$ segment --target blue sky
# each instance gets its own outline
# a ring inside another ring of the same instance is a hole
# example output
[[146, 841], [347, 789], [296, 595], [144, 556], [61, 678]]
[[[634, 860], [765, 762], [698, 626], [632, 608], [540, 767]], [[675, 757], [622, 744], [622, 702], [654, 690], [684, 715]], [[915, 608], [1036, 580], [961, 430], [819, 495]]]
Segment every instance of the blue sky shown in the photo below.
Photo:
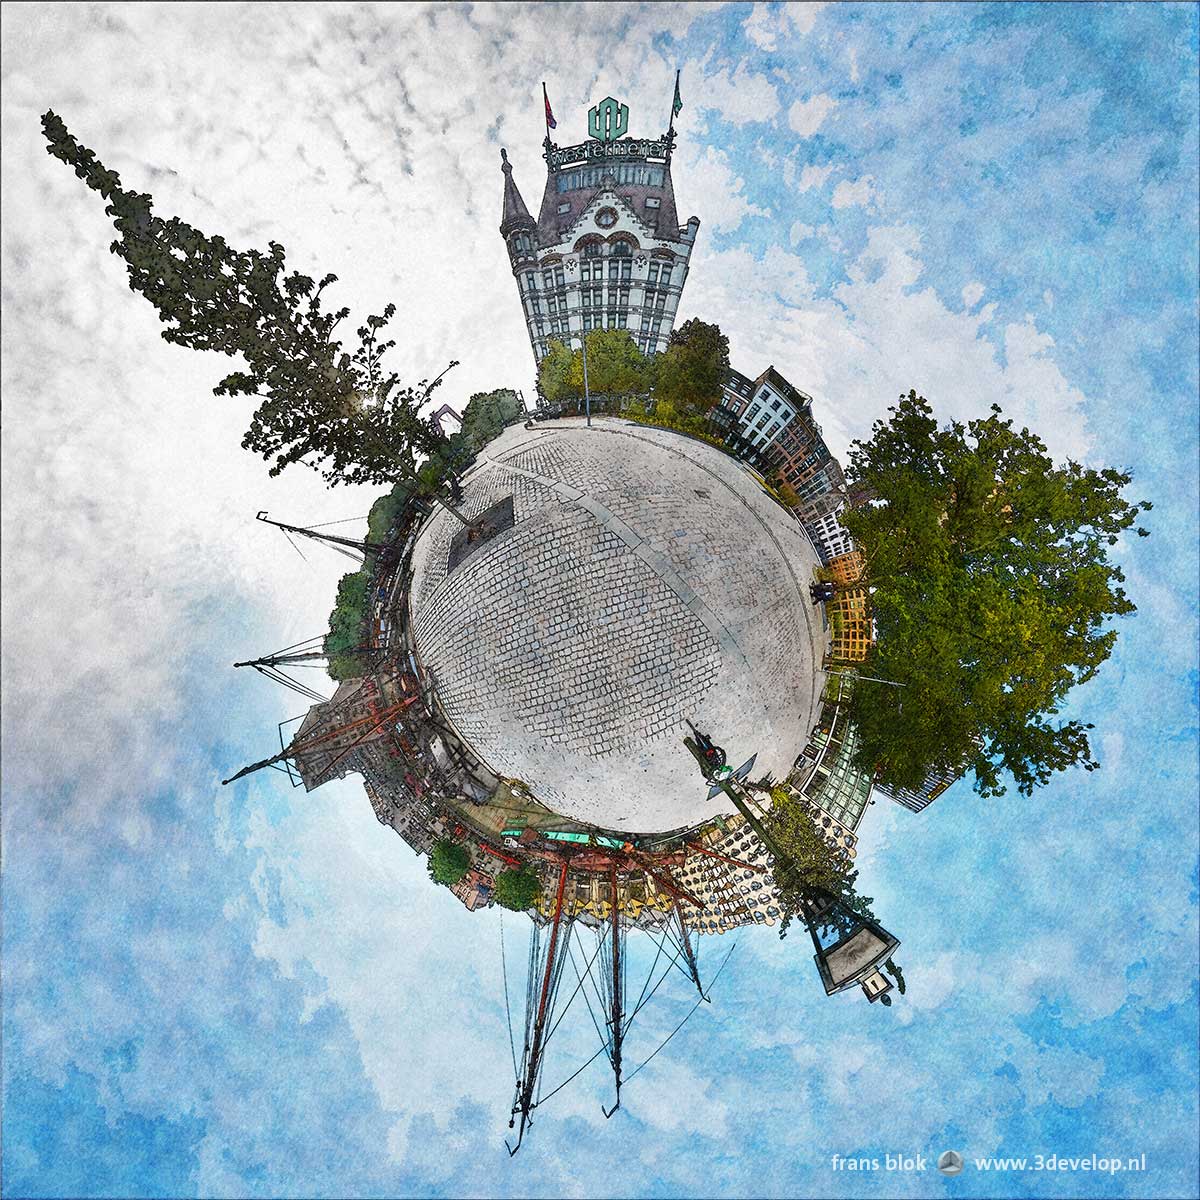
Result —
[[[10, 1195], [1193, 1196], [1197, 1191], [1197, 9], [1184, 5], [388, 7], [58, 6], [8, 6], [3, 27], [4, 458], [3, 1171]], [[1153, 500], [1152, 537], [1117, 547], [1139, 613], [1124, 621], [1114, 656], [1070, 710], [1092, 723], [1102, 771], [1065, 775], [1033, 797], [982, 801], [960, 784], [919, 817], [879, 801], [863, 822], [862, 883], [897, 936], [910, 991], [890, 1009], [821, 995], [805, 944], [760, 930], [742, 936], [714, 1000], [628, 1090], [621, 1113], [605, 1123], [606, 1082], [599, 1071], [550, 1104], [511, 1163], [502, 1145], [511, 1094], [495, 913], [465, 914], [347, 782], [304, 796], [270, 773], [223, 791], [216, 781], [269, 746], [289, 699], [229, 664], [320, 630], [342, 560], [297, 556], [252, 520], [259, 508], [307, 522], [362, 515], [372, 496], [303, 477], [274, 479], [238, 446], [248, 412], [209, 393], [228, 366], [165, 345], [153, 312], [127, 290], [101, 204], [42, 149], [37, 117], [47, 108], [168, 213], [247, 246], [282, 240], [296, 268], [338, 272], [337, 300], [360, 314], [398, 303], [397, 370], [418, 379], [459, 358], [442, 397], [532, 383], [531, 361], [499, 234], [501, 144], [530, 205], [539, 200], [540, 82], [546, 79], [563, 143], [583, 139], [587, 106], [610, 92], [629, 103], [633, 135], [661, 131], [676, 65], [684, 72], [675, 186], [681, 214], [703, 221], [681, 314], [720, 321], [743, 372], [773, 365], [813, 396], [829, 441], [840, 451], [913, 386], [944, 416], [971, 417], [994, 401], [1041, 433], [1055, 455], [1132, 470], [1131, 494]], [[935, 1155], [948, 1147], [975, 1156], [1146, 1155], [1146, 1174], [834, 1172], [831, 1156]]]

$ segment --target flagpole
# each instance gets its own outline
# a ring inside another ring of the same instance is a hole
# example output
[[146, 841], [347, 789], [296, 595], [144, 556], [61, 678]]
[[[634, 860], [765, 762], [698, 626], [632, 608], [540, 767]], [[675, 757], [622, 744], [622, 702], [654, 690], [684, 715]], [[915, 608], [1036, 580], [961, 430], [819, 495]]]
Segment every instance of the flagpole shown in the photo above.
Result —
[[673, 147], [674, 135], [673, 124], [677, 106], [681, 108], [681, 103], [679, 99], [679, 91], [680, 69], [677, 68], [674, 93], [672, 98], [667, 137], [666, 159], [669, 164]]

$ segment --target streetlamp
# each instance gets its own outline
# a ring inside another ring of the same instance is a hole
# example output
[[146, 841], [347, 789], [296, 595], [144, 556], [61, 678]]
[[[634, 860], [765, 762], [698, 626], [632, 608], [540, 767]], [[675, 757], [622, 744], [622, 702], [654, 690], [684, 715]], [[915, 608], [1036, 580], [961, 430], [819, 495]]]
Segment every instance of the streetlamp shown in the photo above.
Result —
[[582, 353], [583, 378], [585, 390], [585, 399], [586, 421], [588, 428], [591, 424], [590, 413], [590, 393], [588, 383], [586, 344], [586, 330], [584, 330], [581, 337]]
[[[800, 915], [810, 934], [815, 950], [814, 959], [827, 996], [859, 984], [871, 1003], [880, 998], [886, 1006], [892, 1002], [886, 994], [892, 986], [879, 969], [899, 945], [899, 940], [874, 921], [854, 912], [842, 901], [828, 892], [818, 890], [801, 903]], [[777, 862], [788, 862], [788, 857], [746, 801], [743, 782], [735, 779], [727, 764], [725, 751], [693, 726], [693, 736], [683, 740], [696, 759], [706, 780], [726, 793], [756, 835]]]

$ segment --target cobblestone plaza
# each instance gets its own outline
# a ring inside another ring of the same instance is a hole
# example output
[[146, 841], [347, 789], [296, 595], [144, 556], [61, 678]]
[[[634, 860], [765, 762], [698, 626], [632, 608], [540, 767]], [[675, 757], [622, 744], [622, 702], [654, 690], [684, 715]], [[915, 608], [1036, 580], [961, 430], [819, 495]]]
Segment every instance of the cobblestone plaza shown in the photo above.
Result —
[[589, 428], [579, 419], [509, 429], [488, 447], [464, 482], [464, 510], [473, 517], [512, 496], [514, 523], [451, 562], [450, 545], [461, 526], [444, 510], [430, 520], [415, 547], [410, 607], [414, 644], [446, 718], [498, 775], [524, 780], [539, 800], [567, 817], [633, 833], [674, 830], [717, 814], [683, 741], [689, 720], [726, 746], [733, 766], [757, 753], [753, 776], [784, 777], [805, 743], [817, 711], [824, 634], [806, 593], [817, 558], [800, 527], [735, 460], [704, 443], [617, 419], [600, 418]]

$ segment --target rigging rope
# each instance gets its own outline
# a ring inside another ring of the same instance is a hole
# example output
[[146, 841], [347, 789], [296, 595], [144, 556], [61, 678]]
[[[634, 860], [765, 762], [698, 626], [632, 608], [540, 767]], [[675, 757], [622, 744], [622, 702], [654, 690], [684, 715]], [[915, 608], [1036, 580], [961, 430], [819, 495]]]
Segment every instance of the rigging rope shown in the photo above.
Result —
[[[598, 1023], [587, 992], [585, 988], [584, 994], [587, 1007], [591, 1019], [602, 1047], [608, 1049], [608, 1040], [602, 1032]], [[574, 957], [574, 949], [572, 946], [571, 951], [572, 964], [582, 984], [582, 977]]]
[[635, 1007], [635, 1013], [640, 1010], [644, 998], [651, 979], [652, 979], [658, 962], [663, 950], [663, 943], [661, 939], [658, 943], [658, 948], [640, 995], [638, 1003]]
[[[627, 1084], [659, 1053], [691, 1017], [704, 999], [703, 995], [687, 1013], [684, 1018], [652, 1054], [625, 1079]], [[737, 944], [736, 941], [727, 953], [710, 986], [710, 992], [723, 970]]]
[[283, 530], [285, 536], [289, 542], [305, 562], [308, 562], [307, 558], [303, 554], [298, 545], [296, 544], [287, 530]]
[[666, 967], [663, 972], [654, 988], [644, 1000], [640, 1000], [639, 1004], [630, 1015], [625, 1027], [626, 1033], [632, 1025], [634, 1019], [645, 1005], [651, 1000], [656, 992], [670, 972], [672, 966], [678, 962], [679, 955], [677, 954]]
[[[582, 977], [564, 1006], [561, 1013], [544, 1040], [543, 1045], [543, 1051], [547, 1045], [561, 1023], [579, 991], [582, 984]], [[595, 952], [588, 962], [586, 967], [587, 973], [590, 977], [591, 969], [596, 957]], [[568, 946], [567, 948], [573, 959], [573, 946]], [[554, 986], [554, 994], [557, 995], [557, 981]], [[552, 1005], [549, 1011], [553, 1012], [556, 1005]], [[559, 973], [561, 974], [562, 962], [560, 962]]]
[[598, 1058], [602, 1054], [606, 1048], [602, 1046], [579, 1068], [570, 1076], [550, 1092], [544, 1097], [539, 1096], [536, 1106], [539, 1106], [545, 1103], [564, 1087], [571, 1082]]
[[500, 938], [502, 961], [502, 970], [506, 1013], [513, 1066], [515, 1075], [519, 1074], [517, 1067], [515, 1049], [515, 1041], [513, 1036], [507, 979], [506, 960], [503, 929], [503, 917], [501, 912], [500, 921]]

